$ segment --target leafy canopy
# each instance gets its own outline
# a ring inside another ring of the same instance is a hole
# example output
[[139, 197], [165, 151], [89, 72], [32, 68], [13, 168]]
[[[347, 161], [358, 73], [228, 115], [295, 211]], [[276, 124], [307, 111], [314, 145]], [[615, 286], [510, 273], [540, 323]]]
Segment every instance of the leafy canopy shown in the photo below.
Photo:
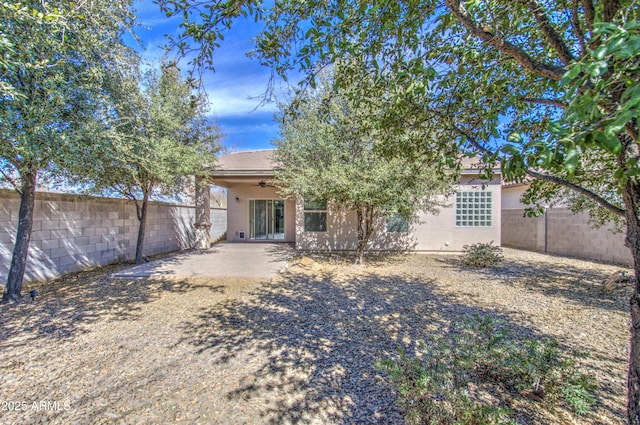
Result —
[[107, 130], [109, 95], [103, 88], [107, 80], [120, 78], [122, 64], [128, 63], [133, 53], [122, 44], [122, 35], [132, 26], [134, 18], [129, 1], [99, 1], [72, 3], [64, 1], [24, 1], [0, 3], [0, 132], [2, 139], [0, 146], [0, 169], [4, 177], [16, 188], [20, 187], [19, 176], [25, 173], [34, 174], [41, 170], [56, 174], [56, 170], [81, 166], [86, 158], [85, 148], [88, 144], [99, 145], [103, 142], [102, 134]]
[[[401, 157], [389, 157], [383, 154], [379, 147], [390, 134], [385, 134], [379, 127], [380, 111], [363, 103], [354, 103], [348, 95], [348, 89], [333, 92], [331, 80], [325, 78], [317, 89], [297, 98], [289, 105], [283, 105], [280, 136], [274, 143], [276, 147], [275, 157], [283, 165], [276, 173], [276, 180], [287, 195], [303, 195], [315, 199], [330, 200], [353, 211], [364, 206], [376, 210], [376, 217], [391, 211], [411, 220], [418, 210], [435, 212], [439, 204], [437, 197], [450, 191], [457, 178], [456, 172], [428, 165], [439, 155], [433, 152], [426, 152], [413, 158]], [[427, 136], [415, 130], [392, 135], [398, 139], [411, 140]]]
[[[278, 0], [272, 5], [254, 0], [232, 2], [221, 8], [209, 8], [199, 2], [158, 1], [168, 14], [185, 12], [186, 25], [177, 47], [200, 51], [195, 64], [212, 64], [215, 45], [236, 15], [252, 15], [266, 23], [252, 53], [282, 77], [303, 75], [302, 85], [314, 86], [316, 75], [324, 67], [350, 57], [336, 72], [337, 85], [358, 87], [363, 78], [370, 78], [376, 83], [362, 86], [355, 98], [377, 95], [380, 107], [389, 111], [383, 124], [388, 128], [405, 126], [407, 118], [418, 125], [438, 127], [448, 133], [439, 146], [451, 163], [458, 159], [451, 144], [466, 152], [483, 152], [486, 163], [493, 163], [501, 157], [506, 178], [521, 181], [527, 173], [547, 183], [534, 186], [528, 199], [535, 202], [558, 196], [561, 187], [581, 194], [582, 206], [598, 207], [595, 215], [622, 216], [624, 207], [617, 187], [636, 174], [634, 163], [614, 157], [621, 144], [613, 139], [628, 130], [637, 144], [637, 63], [639, 5], [637, 0], [572, 1], [544, 0], [507, 1], [503, 0], [410, 0], [402, 2], [372, 1], [308, 1]], [[388, 151], [406, 154], [426, 148], [422, 144], [394, 146]], [[608, 115], [604, 121], [594, 117], [600, 114]]]
[[176, 64], [164, 61], [160, 71], [152, 69], [142, 74], [142, 80], [131, 78], [125, 84], [118, 86], [114, 111], [121, 125], [112, 130], [109, 149], [96, 153], [95, 168], [87, 179], [93, 184], [92, 191], [103, 192], [114, 191], [134, 201], [142, 199], [145, 195], [150, 196], [162, 194], [174, 195], [184, 189], [187, 175], [203, 175], [206, 166], [213, 163], [215, 153], [220, 149], [218, 128], [205, 117], [208, 105], [205, 97], [195, 90], [191, 81], [183, 78]]

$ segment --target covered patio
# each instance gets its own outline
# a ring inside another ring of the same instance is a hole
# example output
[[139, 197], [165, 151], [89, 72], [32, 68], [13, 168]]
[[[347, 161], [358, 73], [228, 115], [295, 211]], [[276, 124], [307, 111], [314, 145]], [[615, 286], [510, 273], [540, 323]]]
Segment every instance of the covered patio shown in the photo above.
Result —
[[[208, 191], [208, 184], [213, 184], [227, 189], [227, 241], [236, 242], [251, 242], [268, 241], [294, 243], [296, 239], [296, 204], [294, 199], [285, 199], [280, 192], [272, 183], [276, 164], [272, 158], [273, 150], [256, 150], [254, 151], [237, 152], [219, 157], [215, 170], [211, 170], [211, 177], [206, 181], [201, 183], [203, 193]], [[207, 206], [207, 201], [203, 199], [200, 205]], [[203, 213], [201, 217], [207, 217], [208, 213]]]

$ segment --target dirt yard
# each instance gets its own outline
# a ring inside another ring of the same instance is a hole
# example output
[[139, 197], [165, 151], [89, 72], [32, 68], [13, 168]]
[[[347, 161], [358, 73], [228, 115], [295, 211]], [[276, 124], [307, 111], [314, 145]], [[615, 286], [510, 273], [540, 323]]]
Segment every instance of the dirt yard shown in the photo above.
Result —
[[503, 319], [520, 334], [539, 338], [554, 337], [565, 349], [589, 352], [581, 367], [595, 377], [599, 386], [597, 410], [584, 418], [562, 412], [538, 414], [537, 422], [618, 424], [624, 421], [626, 364], [628, 352], [628, 286], [605, 289], [602, 282], [621, 267], [505, 249], [505, 263], [496, 269], [472, 270], [461, 268], [455, 255], [412, 255], [374, 259], [365, 267], [354, 267], [342, 258], [316, 258], [322, 270], [308, 271], [294, 265], [273, 281], [245, 280], [111, 280], [105, 276], [123, 265], [70, 275], [51, 282], [24, 285], [23, 294], [34, 288], [40, 293], [34, 302], [14, 307], [0, 306], [0, 423], [119, 423], [252, 424], [403, 423], [395, 404], [395, 395], [372, 365], [381, 358], [396, 356], [398, 347], [411, 351], [419, 341], [446, 330], [450, 323], [479, 312]]

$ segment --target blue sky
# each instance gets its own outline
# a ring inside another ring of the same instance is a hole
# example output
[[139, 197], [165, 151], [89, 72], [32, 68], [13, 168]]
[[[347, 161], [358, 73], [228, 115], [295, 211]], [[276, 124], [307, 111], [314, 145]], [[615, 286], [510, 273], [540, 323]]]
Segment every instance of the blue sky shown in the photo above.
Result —
[[[249, 59], [245, 54], [252, 49], [251, 39], [256, 36], [261, 26], [250, 20], [239, 20], [225, 35], [220, 47], [214, 55], [215, 72], [208, 71], [203, 74], [203, 83], [211, 105], [211, 114], [221, 128], [225, 136], [223, 144], [229, 151], [272, 148], [270, 141], [278, 135], [278, 125], [272, 118], [277, 109], [274, 103], [261, 106], [259, 97], [266, 89], [270, 73], [269, 69], [260, 65], [258, 61]], [[167, 40], [164, 34], [177, 34], [181, 16], [167, 18], [151, 0], [137, 1], [134, 6], [137, 12], [139, 26], [136, 31], [142, 42], [142, 46], [135, 46], [144, 59], [154, 62], [160, 60], [164, 53], [163, 47]], [[183, 60], [181, 64], [184, 70], [188, 69], [187, 61]]]

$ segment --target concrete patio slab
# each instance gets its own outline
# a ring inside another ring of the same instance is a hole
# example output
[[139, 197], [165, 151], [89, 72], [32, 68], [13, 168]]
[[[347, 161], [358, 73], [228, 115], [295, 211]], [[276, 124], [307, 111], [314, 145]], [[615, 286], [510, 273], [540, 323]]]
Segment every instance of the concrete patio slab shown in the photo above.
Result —
[[135, 266], [112, 274], [111, 278], [167, 278], [174, 279], [195, 278], [199, 279], [220, 277], [241, 278], [264, 278], [268, 279], [276, 275], [284, 268], [294, 252], [291, 244], [281, 243], [220, 243], [205, 251], [191, 251], [177, 254], [170, 257]]

